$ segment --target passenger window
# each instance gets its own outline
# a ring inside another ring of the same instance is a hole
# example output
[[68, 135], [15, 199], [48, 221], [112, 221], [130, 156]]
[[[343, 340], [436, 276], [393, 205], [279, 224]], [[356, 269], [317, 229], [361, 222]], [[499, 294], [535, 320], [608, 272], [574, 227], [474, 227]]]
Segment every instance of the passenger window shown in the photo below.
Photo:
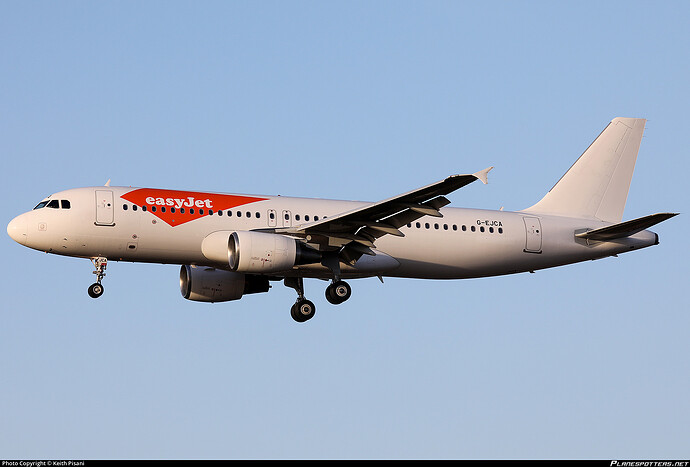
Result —
[[47, 205], [48, 209], [49, 208], [59, 209], [59, 204], [58, 200], [51, 200]]
[[123, 204], [123, 210], [127, 211], [126, 210], [128, 209], [128, 205], [127, 204]]
[[137, 211], [138, 208], [137, 205], [133, 205], [132, 208], [133, 211]]
[[69, 200], [61, 200], [61, 208], [64, 209], [70, 209], [71, 205]]

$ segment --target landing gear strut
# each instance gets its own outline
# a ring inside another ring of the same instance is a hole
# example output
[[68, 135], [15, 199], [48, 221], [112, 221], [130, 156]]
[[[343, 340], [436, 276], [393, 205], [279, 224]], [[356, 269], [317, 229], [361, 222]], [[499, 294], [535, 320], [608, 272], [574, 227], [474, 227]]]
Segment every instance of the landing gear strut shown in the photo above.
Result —
[[107, 258], [103, 257], [97, 257], [91, 259], [92, 262], [96, 270], [92, 272], [97, 276], [96, 282], [90, 286], [89, 285], [88, 292], [89, 296], [93, 298], [98, 298], [104, 293], [104, 289], [101, 283], [102, 279], [106, 276], [105, 270], [107, 266]]
[[298, 297], [295, 303], [291, 308], [291, 315], [294, 320], [301, 323], [311, 319], [315, 313], [315, 305], [304, 297], [304, 292], [303, 277], [287, 277], [284, 281], [285, 286], [295, 289], [297, 291]]

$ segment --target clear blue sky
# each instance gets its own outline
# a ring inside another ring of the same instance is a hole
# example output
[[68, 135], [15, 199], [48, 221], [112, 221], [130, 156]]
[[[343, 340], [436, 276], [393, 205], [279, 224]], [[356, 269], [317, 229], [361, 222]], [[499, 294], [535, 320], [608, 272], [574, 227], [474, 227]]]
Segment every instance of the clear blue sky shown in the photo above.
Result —
[[[683, 212], [688, 204], [689, 2], [317, 2], [0, 2], [0, 144], [3, 223], [31, 208], [46, 195], [67, 188], [104, 184], [142, 186], [380, 201], [455, 173], [471, 173], [494, 164], [489, 185], [474, 184], [451, 195], [453, 206], [516, 210], [538, 201], [614, 116], [649, 119], [624, 218], [666, 211]], [[0, 280], [0, 458], [688, 458], [690, 454], [690, 302], [688, 298], [688, 215], [684, 214], [656, 227], [662, 244], [633, 254], [530, 274], [468, 281], [356, 280], [350, 301], [335, 308], [324, 299], [325, 282], [307, 281], [307, 295], [317, 304], [317, 317], [301, 326], [288, 315], [296, 294], [278, 283], [269, 293], [211, 306], [184, 301], [179, 292], [177, 266], [110, 263], [103, 297], [92, 301], [85, 292], [93, 277], [89, 261], [47, 255], [21, 247], [4, 234]]]

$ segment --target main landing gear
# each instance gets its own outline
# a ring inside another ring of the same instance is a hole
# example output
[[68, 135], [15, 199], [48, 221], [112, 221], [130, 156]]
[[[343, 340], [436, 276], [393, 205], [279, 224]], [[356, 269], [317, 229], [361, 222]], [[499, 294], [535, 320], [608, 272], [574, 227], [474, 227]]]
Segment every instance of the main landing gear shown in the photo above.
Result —
[[[298, 298], [291, 308], [291, 315], [294, 320], [301, 323], [305, 322], [313, 317], [316, 311], [315, 306], [312, 302], [306, 299], [304, 295], [304, 286], [302, 277], [288, 277], [284, 279], [285, 286], [295, 289], [298, 295]], [[332, 304], [340, 304], [347, 300], [351, 295], [351, 287], [345, 282], [341, 280], [335, 280], [327, 287], [325, 295], [328, 301]]]
[[304, 293], [303, 277], [286, 277], [284, 281], [285, 286], [295, 289], [297, 291], [298, 297], [295, 303], [291, 308], [291, 315], [294, 320], [301, 323], [311, 319], [314, 315], [316, 310], [314, 304], [305, 298]]
[[107, 258], [103, 257], [97, 257], [91, 259], [92, 262], [96, 270], [92, 272], [97, 276], [97, 281], [88, 288], [88, 293], [91, 298], [98, 298], [104, 293], [104, 289], [101, 283], [102, 279], [106, 276], [105, 270], [107, 266]]
[[332, 282], [326, 289], [325, 294], [327, 300], [332, 304], [340, 304], [344, 302], [351, 297], [351, 288], [348, 283], [341, 280], [337, 280]]

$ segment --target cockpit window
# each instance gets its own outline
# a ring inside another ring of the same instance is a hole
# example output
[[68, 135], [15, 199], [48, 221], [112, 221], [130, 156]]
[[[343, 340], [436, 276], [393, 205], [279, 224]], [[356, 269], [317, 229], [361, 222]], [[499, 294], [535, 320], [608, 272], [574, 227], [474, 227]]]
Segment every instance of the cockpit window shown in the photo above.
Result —
[[56, 209], [71, 209], [71, 204], [69, 200], [44, 200], [39, 203], [33, 210], [40, 209], [46, 207]]

